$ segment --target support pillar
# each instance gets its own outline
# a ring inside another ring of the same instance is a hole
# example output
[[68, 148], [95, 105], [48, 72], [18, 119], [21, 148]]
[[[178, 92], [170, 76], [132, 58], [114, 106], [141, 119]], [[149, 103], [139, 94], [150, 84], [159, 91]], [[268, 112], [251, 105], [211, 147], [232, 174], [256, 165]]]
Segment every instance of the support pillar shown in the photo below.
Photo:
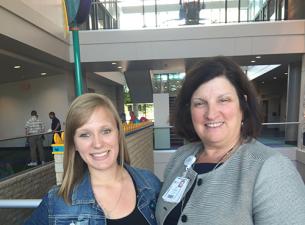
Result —
[[[287, 117], [286, 121], [289, 122], [295, 122], [299, 121], [299, 110], [300, 103], [299, 101], [300, 97], [300, 93], [301, 71], [301, 63], [299, 62], [294, 62], [296, 63], [291, 63], [288, 68], [288, 72], [287, 103]], [[297, 125], [286, 125], [285, 139], [285, 143], [290, 144], [297, 145], [298, 133]]]
[[303, 132], [305, 132], [304, 128], [305, 128], [304, 124], [305, 124], [304, 118], [305, 110], [305, 53], [302, 57], [301, 74], [300, 84], [300, 88], [299, 107], [299, 119], [300, 123], [298, 127], [298, 148], [301, 149], [303, 148]]

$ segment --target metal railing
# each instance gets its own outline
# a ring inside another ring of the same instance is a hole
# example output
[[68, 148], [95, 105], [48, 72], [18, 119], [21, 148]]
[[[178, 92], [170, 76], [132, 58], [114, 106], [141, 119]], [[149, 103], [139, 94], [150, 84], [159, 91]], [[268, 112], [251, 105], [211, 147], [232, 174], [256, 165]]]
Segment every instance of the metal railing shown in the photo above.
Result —
[[40, 204], [42, 200], [40, 199], [1, 199], [0, 202], [0, 208], [36, 208]]

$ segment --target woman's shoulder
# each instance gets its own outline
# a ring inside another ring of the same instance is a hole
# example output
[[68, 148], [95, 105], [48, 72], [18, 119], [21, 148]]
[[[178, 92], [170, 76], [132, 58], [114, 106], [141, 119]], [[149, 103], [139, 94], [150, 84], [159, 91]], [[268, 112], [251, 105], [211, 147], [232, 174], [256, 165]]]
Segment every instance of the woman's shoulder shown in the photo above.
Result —
[[270, 147], [265, 145], [257, 140], [255, 139], [254, 139], [249, 142], [241, 146], [242, 151], [241, 152], [249, 157], [253, 160], [260, 161], [264, 161], [268, 159], [273, 157], [278, 158], [286, 158], [281, 153]]
[[47, 195], [49, 198], [53, 198], [54, 196], [58, 196], [58, 194], [60, 187], [59, 185], [55, 185], [53, 186], [48, 190]]
[[190, 142], [192, 143], [188, 143], [180, 147], [175, 151], [174, 156], [174, 157], [178, 158], [180, 157], [184, 158], [186, 156], [197, 154], [198, 151], [202, 150], [203, 147], [202, 142]]
[[250, 165], [254, 167], [260, 168], [265, 167], [264, 165], [270, 164], [275, 165], [292, 164], [291, 160], [280, 152], [270, 147], [265, 145], [258, 141], [254, 139], [254, 140], [244, 144], [240, 147], [239, 155], [238, 159], [242, 160], [244, 165]]
[[125, 167], [129, 173], [138, 185], [143, 185], [152, 187], [158, 191], [159, 191], [161, 187], [161, 183], [158, 177], [151, 171], [146, 169], [134, 167], [133, 166], [125, 165]]

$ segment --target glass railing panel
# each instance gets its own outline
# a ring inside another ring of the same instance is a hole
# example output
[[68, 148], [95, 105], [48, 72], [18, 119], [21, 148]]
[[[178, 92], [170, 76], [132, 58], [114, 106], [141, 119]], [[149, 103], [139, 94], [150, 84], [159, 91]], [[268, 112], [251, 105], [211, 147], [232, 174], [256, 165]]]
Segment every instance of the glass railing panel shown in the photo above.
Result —
[[[30, 145], [29, 147], [28, 137], [22, 136], [23, 137], [18, 137], [3, 139], [0, 140], [0, 181], [6, 178], [19, 173], [25, 170], [35, 167], [36, 166], [31, 166], [27, 165], [31, 162]], [[45, 163], [53, 161], [53, 159], [51, 147], [53, 134], [51, 133], [43, 133], [43, 144], [45, 159]], [[39, 160], [37, 166], [41, 166], [41, 160]], [[37, 152], [38, 156], [39, 156], [38, 150]]]
[[299, 142], [303, 140], [299, 140], [298, 131], [299, 122], [275, 122], [273, 123], [263, 123], [261, 133], [257, 140], [261, 141], [264, 144], [271, 147], [297, 147]]
[[284, 6], [278, 9], [270, 6], [266, 7], [266, 0], [260, 0], [209, 0], [202, 1], [194, 0], [166, 0], [123, 0], [119, 1], [113, 0], [106, 0], [98, 2], [93, 2], [87, 23], [81, 26], [81, 30], [118, 29], [132, 29], [155, 28], [169, 28], [190, 25], [204, 25], [243, 22], [250, 22], [276, 20], [280, 20], [284, 17], [279, 16], [276, 19], [274, 12], [279, 11], [281, 13]]

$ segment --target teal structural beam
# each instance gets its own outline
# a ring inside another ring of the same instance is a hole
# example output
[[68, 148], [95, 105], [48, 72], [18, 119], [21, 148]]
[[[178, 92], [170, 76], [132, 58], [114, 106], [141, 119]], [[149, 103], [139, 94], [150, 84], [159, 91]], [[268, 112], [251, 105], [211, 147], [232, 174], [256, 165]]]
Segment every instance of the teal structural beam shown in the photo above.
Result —
[[83, 94], [83, 87], [82, 74], [80, 57], [80, 53], [79, 36], [79, 31], [77, 27], [71, 27], [70, 30], [72, 31], [73, 41], [74, 60], [75, 74], [75, 88], [76, 96], [79, 96]]

